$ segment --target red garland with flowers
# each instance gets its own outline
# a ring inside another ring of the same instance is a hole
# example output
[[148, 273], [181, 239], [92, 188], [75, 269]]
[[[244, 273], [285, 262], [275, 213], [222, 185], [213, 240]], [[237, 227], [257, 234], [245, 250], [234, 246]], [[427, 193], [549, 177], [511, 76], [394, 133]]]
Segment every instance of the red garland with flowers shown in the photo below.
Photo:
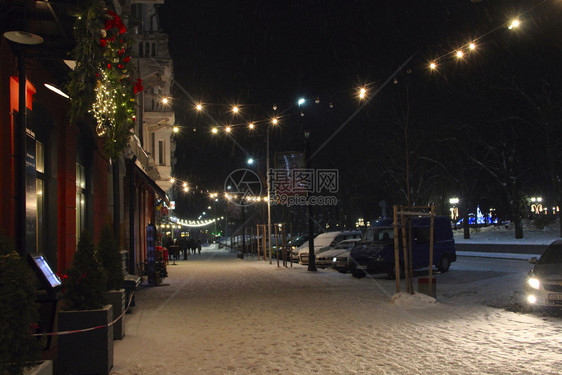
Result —
[[96, 118], [97, 123], [96, 130], [99, 136], [105, 136], [104, 151], [108, 157], [115, 157], [126, 147], [134, 125], [136, 110], [135, 95], [144, 89], [140, 78], [134, 79], [135, 69], [131, 62], [131, 58], [127, 53], [126, 28], [119, 15], [105, 7], [104, 3], [99, 0], [91, 0], [83, 15], [77, 19], [75, 27], [76, 46], [71, 55], [77, 60], [77, 66], [71, 74], [71, 81], [69, 85], [69, 90], [71, 98], [71, 121], [76, 121], [90, 113]]

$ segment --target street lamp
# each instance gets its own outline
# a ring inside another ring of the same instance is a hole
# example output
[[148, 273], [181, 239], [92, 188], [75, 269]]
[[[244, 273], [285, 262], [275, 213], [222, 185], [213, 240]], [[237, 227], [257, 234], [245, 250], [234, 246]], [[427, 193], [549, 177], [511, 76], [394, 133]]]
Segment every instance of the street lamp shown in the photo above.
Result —
[[[267, 197], [268, 226], [269, 246], [269, 264], [272, 264], [271, 234], [272, 233], [271, 224], [271, 207], [270, 192], [271, 188], [270, 183], [270, 171], [269, 167], [270, 165], [269, 138], [269, 134], [271, 125], [278, 125], [279, 122], [277, 117], [274, 117], [268, 125], [266, 131], [266, 169]], [[278, 106], [273, 106], [275, 112]]]
[[[308, 271], [317, 271], [315, 260], [314, 247], [314, 238], [313, 231], [314, 233], [313, 220], [313, 210], [312, 205], [308, 201], [307, 208], [307, 213], [309, 244], [309, 254]], [[305, 169], [311, 169], [310, 160], [311, 155], [310, 150], [310, 126], [306, 124], [304, 117], [304, 113], [305, 112], [301, 111], [301, 116], [304, 135]], [[298, 100], [299, 108], [304, 104], [304, 101]], [[309, 198], [310, 192], [306, 194]]]

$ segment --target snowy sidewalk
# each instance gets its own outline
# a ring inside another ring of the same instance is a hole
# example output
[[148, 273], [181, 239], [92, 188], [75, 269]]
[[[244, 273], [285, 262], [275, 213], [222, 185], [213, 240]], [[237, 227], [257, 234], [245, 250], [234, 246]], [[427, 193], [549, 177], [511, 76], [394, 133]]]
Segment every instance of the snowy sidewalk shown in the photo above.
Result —
[[124, 339], [116, 341], [113, 375], [138, 374], [249, 374], [493, 374], [506, 373], [529, 374], [558, 374], [562, 364], [562, 330], [559, 319], [517, 314], [464, 301], [460, 290], [451, 303], [444, 299], [435, 303], [429, 298], [400, 299], [399, 306], [390, 302], [395, 286], [394, 281], [383, 279], [357, 279], [327, 269], [314, 273], [306, 272], [306, 267], [280, 268], [252, 258], [241, 260], [226, 252], [210, 250], [168, 268], [170, 276], [164, 280], [165, 286], [138, 288], [134, 313], [126, 315], [126, 333]]
[[475, 257], [486, 258], [503, 259], [507, 259], [527, 261], [533, 257], [538, 257], [538, 254], [530, 254], [508, 253], [485, 252], [471, 251], [456, 251], [457, 256]]

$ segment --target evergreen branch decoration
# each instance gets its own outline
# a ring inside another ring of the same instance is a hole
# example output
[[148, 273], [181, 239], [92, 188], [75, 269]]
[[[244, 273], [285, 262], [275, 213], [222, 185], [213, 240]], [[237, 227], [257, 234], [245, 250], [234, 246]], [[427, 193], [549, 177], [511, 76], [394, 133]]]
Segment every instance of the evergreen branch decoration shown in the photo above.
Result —
[[68, 88], [71, 99], [70, 120], [72, 122], [91, 114], [96, 118], [96, 132], [101, 137], [105, 137], [104, 148], [104, 154], [108, 157], [115, 157], [124, 149], [127, 144], [135, 123], [136, 104], [135, 95], [143, 89], [141, 79], [134, 79], [135, 70], [127, 50], [126, 28], [121, 19], [118, 15], [106, 7], [104, 2], [100, 0], [89, 0], [83, 13], [76, 21], [74, 31], [76, 46], [71, 53], [72, 58], [77, 62], [76, 67], [70, 74], [70, 82]]

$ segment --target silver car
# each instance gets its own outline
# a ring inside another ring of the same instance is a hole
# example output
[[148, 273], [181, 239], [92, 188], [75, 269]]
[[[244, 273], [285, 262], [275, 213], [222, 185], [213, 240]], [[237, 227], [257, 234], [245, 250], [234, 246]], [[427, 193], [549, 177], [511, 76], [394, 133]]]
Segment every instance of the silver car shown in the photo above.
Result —
[[329, 268], [333, 267], [333, 261], [334, 257], [341, 256], [346, 253], [348, 256], [353, 246], [361, 239], [359, 238], [350, 239], [344, 240], [335, 245], [330, 246], [322, 249], [316, 256], [316, 266], [320, 268]]

